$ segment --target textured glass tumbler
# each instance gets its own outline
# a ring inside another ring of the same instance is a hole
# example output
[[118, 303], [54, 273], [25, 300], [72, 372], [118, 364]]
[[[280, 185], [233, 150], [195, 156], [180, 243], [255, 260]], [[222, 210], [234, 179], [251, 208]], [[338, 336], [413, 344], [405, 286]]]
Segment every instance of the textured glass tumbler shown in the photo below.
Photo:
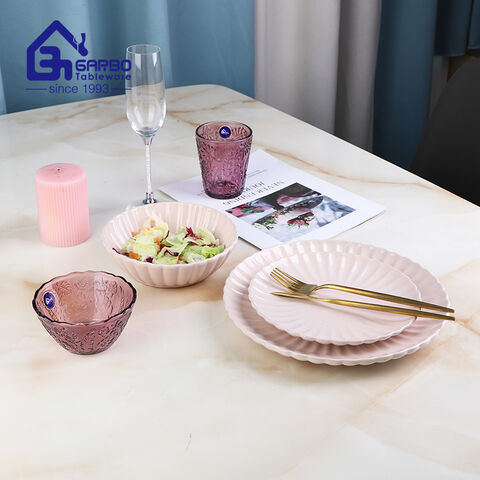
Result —
[[200, 125], [196, 130], [196, 138], [204, 190], [210, 197], [222, 199], [233, 198], [241, 194], [244, 187], [252, 139], [252, 129], [244, 124], [236, 122], [210, 122]]
[[136, 289], [122, 277], [105, 272], [86, 271], [88, 272], [76, 272], [55, 278], [44, 284], [34, 294], [33, 307], [40, 321], [51, 336], [63, 347], [70, 352], [78, 354], [93, 354], [106, 350], [115, 342], [123, 330], [131, 314], [136, 298]]

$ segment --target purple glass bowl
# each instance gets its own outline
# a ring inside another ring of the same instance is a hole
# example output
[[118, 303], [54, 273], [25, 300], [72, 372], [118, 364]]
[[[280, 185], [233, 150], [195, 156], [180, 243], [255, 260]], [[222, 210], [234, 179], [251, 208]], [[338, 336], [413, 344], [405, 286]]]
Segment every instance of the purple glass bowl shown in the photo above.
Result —
[[62, 276], [56, 277], [42, 285], [35, 293], [32, 303], [34, 309], [43, 325], [50, 335], [65, 349], [76, 354], [91, 354], [98, 353], [107, 349], [115, 342], [123, 330], [132, 312], [136, 299], [136, 289], [127, 281], [123, 277], [100, 271], [87, 271], [85, 272], [75, 272]]
[[196, 140], [200, 163], [203, 184], [205, 192], [213, 198], [225, 199], [237, 197], [242, 193], [244, 187], [252, 139], [252, 128], [242, 123], [225, 121], [227, 122], [210, 122], [200, 125], [196, 130]]

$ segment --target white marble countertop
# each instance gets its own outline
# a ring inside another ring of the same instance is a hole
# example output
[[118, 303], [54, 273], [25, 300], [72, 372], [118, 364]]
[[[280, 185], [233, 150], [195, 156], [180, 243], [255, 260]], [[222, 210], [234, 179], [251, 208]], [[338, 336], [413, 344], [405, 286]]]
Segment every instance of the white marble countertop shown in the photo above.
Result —
[[[153, 183], [157, 186], [199, 174], [193, 127], [205, 121], [230, 118], [250, 124], [254, 131], [253, 149], [261, 148], [290, 164], [386, 206], [385, 214], [337, 237], [387, 248], [422, 264], [442, 281], [456, 310], [458, 322], [448, 322], [429, 346], [410, 356], [386, 363], [360, 367], [332, 367], [295, 361], [264, 349], [243, 335], [227, 317], [222, 301], [222, 287], [233, 266], [257, 250], [242, 240], [225, 265], [205, 282], [184, 289], [160, 290], [134, 283], [139, 297], [128, 324], [118, 341], [104, 353], [87, 357], [70, 354], [55, 343], [37, 319], [30, 304], [36, 287], [51, 277], [71, 271], [94, 269], [123, 274], [100, 244], [100, 228], [129, 202], [144, 196], [143, 146], [126, 121], [124, 97], [113, 97], [0, 116], [1, 301], [0, 330], [0, 478], [5, 479], [264, 479], [480, 479], [480, 214], [479, 208], [370, 154], [283, 113], [223, 87], [202, 85], [168, 90], [167, 121], [152, 145]], [[65, 161], [79, 164], [87, 170], [92, 229], [92, 238], [77, 247], [57, 249], [39, 243], [33, 173], [44, 164]]]

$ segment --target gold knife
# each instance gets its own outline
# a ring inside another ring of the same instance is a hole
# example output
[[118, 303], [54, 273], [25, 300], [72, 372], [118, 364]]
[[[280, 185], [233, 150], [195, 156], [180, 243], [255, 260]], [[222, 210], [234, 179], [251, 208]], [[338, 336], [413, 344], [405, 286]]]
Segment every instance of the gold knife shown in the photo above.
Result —
[[272, 295], [280, 296], [304, 300], [316, 301], [339, 305], [357, 308], [380, 311], [411, 316], [428, 318], [440, 320], [445, 320], [456, 321], [454, 316], [445, 315], [419, 310], [383, 305], [359, 302], [348, 300], [323, 298], [287, 292], [271, 292]]

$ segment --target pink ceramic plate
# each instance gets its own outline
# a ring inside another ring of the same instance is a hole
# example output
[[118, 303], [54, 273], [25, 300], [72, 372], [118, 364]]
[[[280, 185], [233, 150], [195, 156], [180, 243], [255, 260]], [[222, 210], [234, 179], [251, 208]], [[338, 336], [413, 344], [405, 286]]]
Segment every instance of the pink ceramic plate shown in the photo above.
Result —
[[224, 294], [224, 304], [229, 315], [237, 327], [254, 341], [279, 354], [301, 360], [319, 364], [324, 363], [332, 365], [364, 365], [396, 359], [412, 353], [425, 346], [438, 334], [443, 322], [435, 320], [419, 318], [401, 333], [386, 340], [369, 344], [340, 346], [307, 341], [290, 335], [274, 327], [256, 313], [248, 299], [248, 287], [253, 277], [259, 270], [272, 263], [288, 256], [305, 253], [337, 251], [360, 255], [375, 259], [400, 271], [409, 277], [415, 284], [423, 301], [449, 306], [449, 300], [443, 287], [431, 273], [412, 261], [395, 253], [368, 245], [343, 241], [304, 240], [285, 244], [261, 251], [244, 260], [230, 274], [225, 285]]
[[[361, 255], [333, 251], [295, 255], [270, 264], [257, 273], [252, 280], [248, 289], [250, 301], [258, 314], [275, 327], [297, 337], [326, 344], [331, 343], [337, 345], [356, 345], [384, 340], [401, 332], [413, 322], [415, 317], [354, 308], [318, 302], [292, 299], [271, 295], [273, 291], [287, 291], [269, 275], [275, 266], [303, 281], [319, 285], [328, 283], [332, 283], [388, 293], [404, 297], [419, 299], [419, 293], [415, 285], [406, 275], [395, 269], [374, 259]], [[368, 298], [333, 290], [319, 290], [314, 296], [328, 298], [337, 298], [365, 302], [369, 302]], [[375, 300], [374, 303], [387, 305], [392, 303]]]

